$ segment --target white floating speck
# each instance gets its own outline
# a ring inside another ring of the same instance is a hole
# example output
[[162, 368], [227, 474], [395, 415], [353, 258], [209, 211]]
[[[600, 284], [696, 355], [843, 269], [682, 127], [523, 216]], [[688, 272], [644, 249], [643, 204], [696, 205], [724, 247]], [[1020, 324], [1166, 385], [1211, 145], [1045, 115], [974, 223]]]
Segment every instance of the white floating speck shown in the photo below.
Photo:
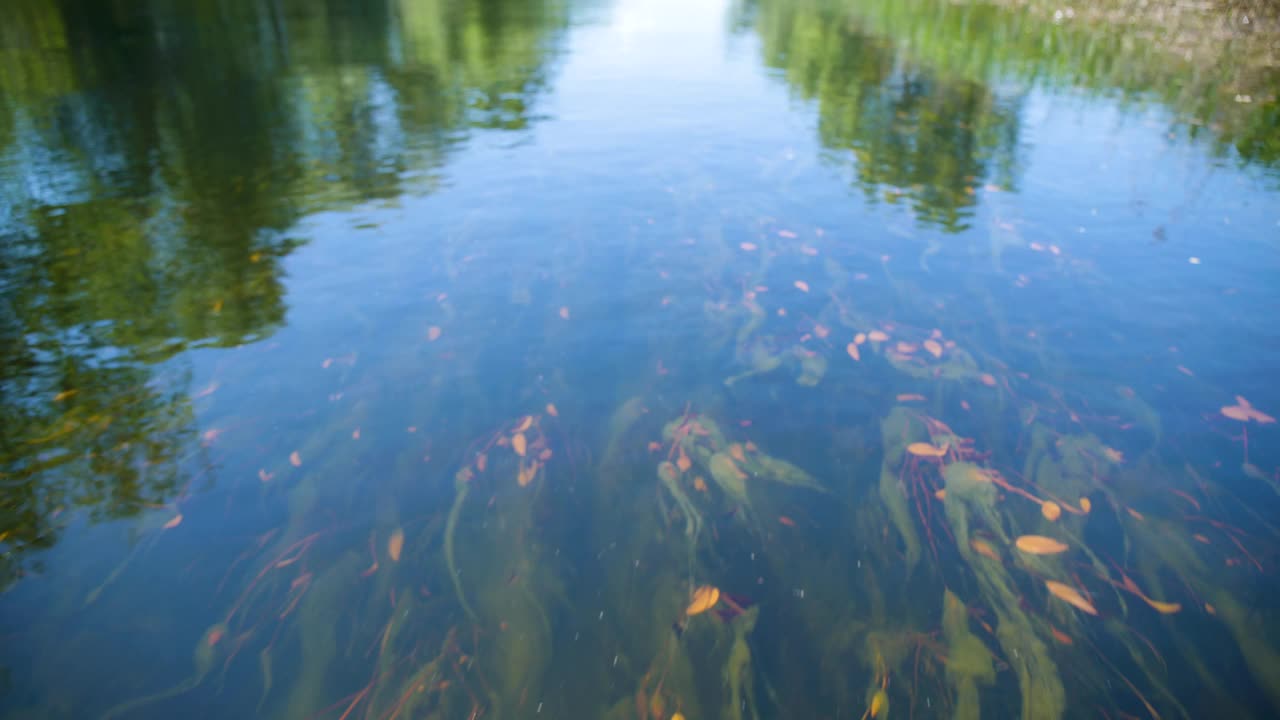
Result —
[[1192, 256], [1188, 260], [1189, 264], [1197, 265], [1201, 264], [1200, 258]]

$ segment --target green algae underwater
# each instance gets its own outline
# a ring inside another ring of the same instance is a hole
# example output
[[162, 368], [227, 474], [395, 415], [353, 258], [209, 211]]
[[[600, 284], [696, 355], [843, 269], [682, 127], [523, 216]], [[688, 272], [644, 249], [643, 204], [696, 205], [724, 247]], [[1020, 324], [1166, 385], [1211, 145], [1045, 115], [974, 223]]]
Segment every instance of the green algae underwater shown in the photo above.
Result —
[[1280, 714], [1280, 526], [1280, 400], [1270, 382], [1280, 359], [1265, 309], [1277, 303], [1277, 201], [1267, 68], [1252, 61], [1195, 75], [1148, 43], [986, 4], [774, 1], [657, 6], [640, 2], [196, 2], [188, 10], [109, 3], [91, 8], [23, 0], [18, 33], [0, 28], [0, 86], [12, 100], [0, 123], [3, 381], [0, 385], [0, 718], [266, 717], [305, 720], [531, 718], [758, 720], [769, 718], [1249, 718]]

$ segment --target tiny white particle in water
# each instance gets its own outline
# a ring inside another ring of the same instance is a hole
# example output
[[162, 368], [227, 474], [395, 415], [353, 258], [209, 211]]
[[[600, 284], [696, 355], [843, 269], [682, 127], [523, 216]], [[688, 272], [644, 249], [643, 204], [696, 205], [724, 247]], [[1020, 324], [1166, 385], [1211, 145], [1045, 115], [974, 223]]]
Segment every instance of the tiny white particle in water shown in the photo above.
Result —
[[1189, 264], [1197, 265], [1201, 264], [1200, 258], [1192, 256], [1188, 260]]

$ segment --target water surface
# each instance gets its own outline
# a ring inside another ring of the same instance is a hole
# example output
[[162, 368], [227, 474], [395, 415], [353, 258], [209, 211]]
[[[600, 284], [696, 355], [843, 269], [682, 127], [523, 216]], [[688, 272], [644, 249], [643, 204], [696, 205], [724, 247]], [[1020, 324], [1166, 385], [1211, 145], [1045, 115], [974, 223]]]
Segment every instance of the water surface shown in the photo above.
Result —
[[311, 2], [100, 3], [20, 1], [0, 34], [0, 716], [15, 717], [529, 718], [1268, 717], [1280, 712], [1278, 596], [1280, 414], [1280, 174], [1273, 70], [1178, 62], [1152, 38], [1000, 7], [917, 0]]

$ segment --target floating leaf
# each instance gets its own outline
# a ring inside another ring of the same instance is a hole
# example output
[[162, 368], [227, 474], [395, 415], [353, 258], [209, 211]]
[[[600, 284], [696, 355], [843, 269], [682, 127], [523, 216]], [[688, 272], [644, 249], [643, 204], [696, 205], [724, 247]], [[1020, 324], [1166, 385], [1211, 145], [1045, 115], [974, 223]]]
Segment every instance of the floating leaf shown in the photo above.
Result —
[[1164, 614], [1173, 614], [1178, 613], [1181, 609], [1181, 605], [1177, 603], [1164, 602], [1151, 599], [1144, 596], [1143, 600], [1159, 613]]
[[538, 460], [545, 462], [552, 458], [553, 453], [550, 448], [543, 448], [538, 455]]
[[1071, 586], [1056, 581], [1046, 580], [1045, 583], [1047, 588], [1051, 594], [1082, 611], [1092, 615], [1097, 615], [1098, 613], [1096, 609], [1081, 593]]
[[272, 473], [268, 473], [263, 469], [258, 470], [258, 477], [261, 482], [265, 483], [271, 481], [275, 475]]
[[866, 342], [867, 338], [866, 334], [859, 332], [854, 337], [853, 343], [857, 345], [860, 345]]
[[694, 487], [697, 491], [706, 493], [709, 489], [705, 480], [702, 476], [697, 476], [694, 480]]
[[814, 329], [814, 333], [818, 338], [823, 339], [827, 338], [831, 331], [826, 326], [819, 324], [815, 324]]
[[534, 418], [530, 415], [525, 415], [514, 429], [513, 432], [518, 433], [522, 433], [528, 430], [532, 425]]
[[487, 466], [487, 455], [482, 452], [476, 454], [475, 466], [478, 472], [484, 472]]
[[850, 357], [856, 361], [860, 361], [860, 354], [858, 346], [856, 342], [851, 342], [846, 346], [846, 350]]
[[517, 480], [519, 487], [527, 487], [535, 478], [540, 468], [540, 464], [537, 460], [527, 464], [522, 460], [518, 471]]
[[1087, 513], [1091, 512], [1091, 503], [1090, 499], [1086, 497], [1082, 497], [1079, 502], [1080, 507], [1083, 512]]
[[558, 410], [553, 403], [548, 403], [545, 409], [548, 415], [552, 417], [558, 417]]
[[1073, 645], [1073, 640], [1062, 631], [1055, 627], [1051, 627], [1051, 632], [1055, 640], [1065, 645]]
[[930, 339], [923, 341], [923, 348], [936, 358], [940, 358], [942, 354], [943, 350], [942, 346], [935, 340]]
[[438, 326], [430, 326], [427, 333], [427, 337], [429, 341], [434, 341], [440, 338], [442, 333], [442, 329]]
[[778, 519], [779, 523], [785, 526], [791, 527], [795, 527], [796, 524], [794, 520], [789, 517], [784, 515], [785, 516], [779, 516]]
[[996, 380], [992, 374], [985, 373], [980, 376], [980, 380], [984, 385], [988, 386], [993, 387], [997, 384]]
[[930, 443], [924, 442], [915, 442], [907, 446], [907, 452], [913, 455], [921, 457], [941, 457], [945, 456], [949, 447], [945, 444], [941, 446], [935, 446]]
[[872, 330], [867, 335], [868, 339], [874, 342], [886, 342], [890, 337], [885, 333], [879, 330]]
[[1124, 457], [1122, 452], [1113, 448], [1104, 446], [1103, 453], [1108, 460], [1113, 463], [1119, 463], [1123, 462]]
[[170, 529], [176, 527], [181, 524], [183, 520], [183, 516], [180, 512], [179, 514], [177, 514], [163, 525], [163, 529]]
[[1068, 550], [1068, 545], [1049, 537], [1034, 535], [1025, 535], [1017, 538], [1015, 543], [1017, 548], [1029, 554], [1044, 555], [1057, 554]]
[[1061, 507], [1056, 503], [1049, 501], [1047, 501], [1041, 504], [1041, 510], [1044, 517], [1051, 521], [1056, 521], [1061, 515]]
[[703, 585], [695, 590], [692, 600], [686, 610], [686, 615], [693, 616], [705, 612], [711, 609], [717, 604], [720, 597], [720, 590], [711, 585]]
[[945, 501], [946, 497], [946, 492], [945, 488], [940, 488], [934, 492], [934, 497], [940, 501]]
[[729, 454], [736, 460], [742, 462], [746, 462], [746, 458], [743, 446], [737, 443], [734, 443], [729, 446]]
[[300, 467], [302, 463], [299, 453], [295, 451], [290, 454], [289, 458], [289, 462], [296, 467]]
[[888, 697], [885, 689], [881, 688], [874, 694], [867, 712], [871, 718], [877, 718], [882, 711], [884, 710], [888, 703]]
[[511, 445], [516, 454], [523, 457], [526, 453], [527, 449], [527, 440], [522, 432], [517, 432], [511, 439]]
[[681, 472], [686, 472], [692, 467], [692, 463], [682, 446], [677, 458], [676, 465]]
[[1220, 409], [1221, 414], [1231, 419], [1243, 422], [1247, 422], [1250, 418], [1247, 408], [1232, 405], [1234, 406], [1225, 406]]
[[900, 353], [906, 355], [914, 353], [919, 348], [916, 344], [903, 341], [899, 341], [896, 345], [895, 349]]
[[810, 287], [806, 282], [801, 280], [797, 280], [794, 284], [795, 287], [801, 291], [807, 293], [810, 291]]
[[996, 550], [986, 541], [979, 538], [972, 538], [970, 541], [971, 548], [978, 554], [998, 562], [1000, 562], [1000, 557]]
[[401, 556], [404, 543], [404, 532], [400, 529], [396, 529], [391, 535], [389, 539], [387, 548], [388, 554], [392, 561], [398, 562]]

